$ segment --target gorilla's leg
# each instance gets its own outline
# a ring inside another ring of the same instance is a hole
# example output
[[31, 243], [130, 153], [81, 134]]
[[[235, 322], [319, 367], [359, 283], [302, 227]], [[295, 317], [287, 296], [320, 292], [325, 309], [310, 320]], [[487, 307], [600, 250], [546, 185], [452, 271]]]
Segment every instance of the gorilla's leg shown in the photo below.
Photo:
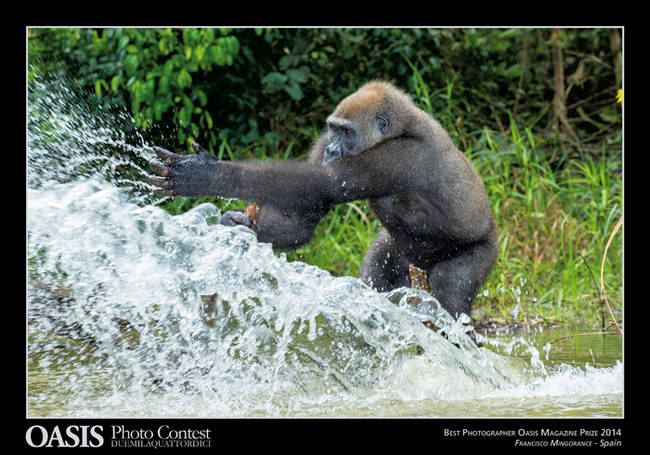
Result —
[[461, 313], [471, 314], [471, 304], [497, 257], [496, 235], [490, 235], [488, 239], [477, 242], [461, 250], [459, 254], [438, 263], [428, 271], [431, 291], [445, 309], [456, 319]]
[[378, 234], [363, 260], [358, 277], [360, 280], [381, 292], [385, 292], [403, 286], [409, 286], [409, 275], [408, 271], [409, 263], [399, 250], [389, 233], [384, 229]]

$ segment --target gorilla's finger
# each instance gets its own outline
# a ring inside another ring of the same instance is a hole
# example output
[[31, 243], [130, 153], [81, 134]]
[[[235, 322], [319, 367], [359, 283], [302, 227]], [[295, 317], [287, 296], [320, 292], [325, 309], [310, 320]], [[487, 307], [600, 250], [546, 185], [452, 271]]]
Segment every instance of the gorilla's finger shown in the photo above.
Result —
[[150, 168], [157, 174], [162, 176], [165, 177], [169, 176], [169, 168], [153, 160], [152, 159], [149, 163]]
[[196, 154], [203, 153], [208, 153], [209, 155], [209, 152], [199, 144], [196, 142], [192, 142], [192, 144], [191, 145]]
[[155, 186], [162, 188], [166, 188], [170, 187], [171, 183], [170, 183], [169, 179], [157, 177], [148, 177], [149, 182]]
[[174, 196], [175, 194], [173, 190], [169, 189], [158, 189], [158, 188], [153, 190], [154, 193], [159, 195], [162, 196]]
[[158, 156], [160, 158], [165, 162], [165, 164], [169, 165], [173, 164], [174, 160], [175, 160], [177, 155], [162, 148], [155, 146], [153, 148], [154, 151]]
[[226, 226], [235, 226], [237, 223], [230, 217], [222, 216], [221, 221], [220, 219], [220, 224]]
[[254, 226], [252, 222], [249, 217], [244, 214], [240, 212], [238, 212], [233, 218], [233, 219], [237, 224], [246, 226], [247, 227], [253, 229]]
[[238, 211], [228, 211], [223, 215], [221, 219], [220, 224], [228, 226], [242, 225], [254, 230], [254, 225], [248, 216]]

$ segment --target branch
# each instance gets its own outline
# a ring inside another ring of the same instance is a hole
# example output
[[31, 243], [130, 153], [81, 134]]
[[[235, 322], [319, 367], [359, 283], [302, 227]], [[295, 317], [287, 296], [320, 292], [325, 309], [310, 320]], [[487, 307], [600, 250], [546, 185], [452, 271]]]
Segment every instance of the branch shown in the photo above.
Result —
[[601, 326], [604, 331], [605, 325], [604, 315], [605, 313], [603, 307], [604, 301], [602, 297], [602, 294], [597, 284], [596, 279], [588, 263], [582, 254], [578, 253], [583, 260], [592, 278], [593, 283], [597, 290], [599, 295], [599, 300], [601, 308], [601, 319], [602, 323]]
[[607, 294], [604, 285], [604, 266], [607, 252], [612, 241], [615, 235], [621, 227], [623, 221], [621, 217], [617, 223], [608, 241], [602, 258], [601, 267], [601, 273], [600, 277], [601, 287], [601, 291], [604, 297], [605, 302], [612, 318], [613, 324], [616, 328], [618, 333], [621, 334], [621, 328], [619, 324], [614, 316], [611, 308], [607, 298]]
[[552, 344], [563, 339], [565, 339], [580, 336], [601, 335], [620, 335], [620, 331], [619, 333], [613, 332], [589, 332], [585, 333], [581, 333], [563, 336], [560, 337], [553, 340], [548, 343]]

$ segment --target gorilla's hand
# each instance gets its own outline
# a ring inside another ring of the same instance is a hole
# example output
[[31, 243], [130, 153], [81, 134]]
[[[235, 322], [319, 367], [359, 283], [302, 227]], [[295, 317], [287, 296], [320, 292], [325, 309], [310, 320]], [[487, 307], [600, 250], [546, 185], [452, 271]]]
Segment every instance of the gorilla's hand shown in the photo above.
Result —
[[241, 225], [247, 227], [255, 232], [255, 226], [251, 219], [241, 211], [228, 211], [223, 214], [221, 219], [220, 224], [227, 226], [232, 226]]
[[200, 196], [212, 194], [216, 195], [216, 188], [219, 178], [220, 161], [215, 158], [197, 143], [193, 143], [192, 146], [196, 153], [195, 155], [180, 155], [172, 153], [159, 147], [152, 147], [159, 158], [163, 161], [164, 165], [154, 160], [149, 161], [150, 168], [161, 177], [149, 177], [150, 182], [157, 187], [153, 192], [163, 196]]

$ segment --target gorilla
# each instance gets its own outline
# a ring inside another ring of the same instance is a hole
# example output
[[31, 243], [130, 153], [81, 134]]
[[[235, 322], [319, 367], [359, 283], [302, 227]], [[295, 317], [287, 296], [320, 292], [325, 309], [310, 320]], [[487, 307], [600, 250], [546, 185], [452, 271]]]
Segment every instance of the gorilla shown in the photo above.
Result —
[[431, 292], [451, 315], [470, 314], [471, 303], [497, 258], [497, 229], [481, 178], [466, 157], [453, 144], [448, 134], [435, 119], [417, 107], [407, 95], [388, 82], [372, 81], [342, 100], [327, 120], [327, 128], [315, 142], [307, 161], [220, 161], [197, 144], [192, 144], [195, 154], [179, 155], [154, 146], [154, 151], [162, 162], [151, 160], [150, 167], [157, 175], [150, 178], [156, 193], [165, 196], [218, 196], [256, 202], [262, 207], [255, 224], [244, 212], [232, 211], [224, 213], [221, 223], [228, 225], [245, 225], [255, 230], [260, 241], [269, 242], [277, 249], [294, 249], [310, 239], [318, 222], [337, 204], [364, 199], [383, 226], [363, 260], [359, 275], [362, 281], [383, 292], [409, 284], [409, 263], [426, 271]]

